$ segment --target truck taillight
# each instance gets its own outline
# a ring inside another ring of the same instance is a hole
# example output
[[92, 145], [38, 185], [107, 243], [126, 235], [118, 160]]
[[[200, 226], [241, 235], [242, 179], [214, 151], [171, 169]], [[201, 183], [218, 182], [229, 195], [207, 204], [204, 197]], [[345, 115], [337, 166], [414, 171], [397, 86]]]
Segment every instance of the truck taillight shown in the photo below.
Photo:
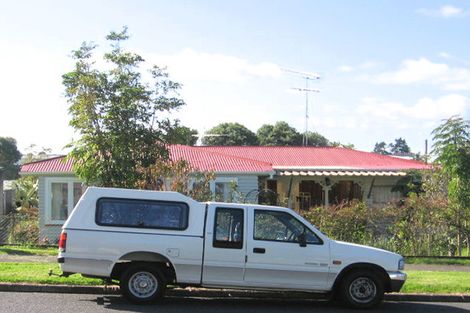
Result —
[[64, 232], [63, 231], [60, 235], [59, 240], [59, 251], [64, 252], [65, 252], [66, 248], [67, 234]]

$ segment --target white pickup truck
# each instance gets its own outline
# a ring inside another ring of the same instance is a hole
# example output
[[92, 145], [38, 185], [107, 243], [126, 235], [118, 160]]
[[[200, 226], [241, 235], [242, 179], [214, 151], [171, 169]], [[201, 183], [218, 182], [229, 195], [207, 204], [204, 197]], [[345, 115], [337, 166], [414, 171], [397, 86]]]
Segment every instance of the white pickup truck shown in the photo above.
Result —
[[348, 305], [357, 308], [373, 307], [382, 301], [384, 292], [398, 292], [406, 279], [403, 259], [400, 255], [380, 249], [331, 240], [292, 210], [288, 208], [258, 205], [208, 202], [201, 203], [178, 193], [89, 187], [84, 194], [63, 227], [59, 242], [59, 261], [64, 277], [78, 272], [85, 276], [118, 280], [124, 296], [135, 303], [147, 303], [162, 297], [167, 285], [306, 291], [336, 295]]

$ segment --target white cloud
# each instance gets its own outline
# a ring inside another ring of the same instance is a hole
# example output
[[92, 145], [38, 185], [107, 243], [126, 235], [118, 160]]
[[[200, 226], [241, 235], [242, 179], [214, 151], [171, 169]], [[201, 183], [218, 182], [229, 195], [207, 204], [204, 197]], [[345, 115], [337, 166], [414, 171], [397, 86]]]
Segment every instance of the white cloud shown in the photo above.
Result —
[[412, 59], [404, 60], [398, 70], [382, 73], [374, 77], [368, 77], [372, 82], [380, 84], [398, 84], [403, 85], [421, 83], [436, 85], [442, 88], [442, 89], [455, 91], [460, 90], [470, 90], [470, 69], [466, 68], [451, 67], [444, 63], [435, 63], [425, 58], [418, 59]]
[[449, 18], [455, 17], [459, 17], [469, 14], [461, 8], [460, 8], [450, 5], [444, 5], [437, 9], [433, 9], [421, 8], [415, 11], [417, 12], [417, 13], [428, 16], [434, 17]]
[[377, 62], [373, 61], [367, 61], [360, 64], [354, 66], [348, 65], [340, 65], [342, 66], [338, 67], [338, 71], [343, 72], [351, 72], [359, 70], [364, 70], [372, 68], [376, 66], [377, 66]]
[[155, 64], [167, 66], [168, 70], [175, 79], [185, 82], [190, 81], [225, 82], [240, 82], [252, 77], [278, 78], [282, 75], [281, 68], [277, 65], [269, 62], [251, 63], [248, 60], [228, 55], [199, 52], [191, 49], [185, 49], [177, 54], [169, 55], [163, 55], [151, 54], [145, 55], [147, 60]]
[[374, 98], [364, 98], [357, 109], [357, 113], [369, 116], [375, 118], [390, 120], [402, 123], [406, 120], [417, 121], [421, 122], [421, 121], [425, 120], [429, 121], [447, 118], [453, 115], [462, 115], [469, 109], [469, 99], [464, 96], [456, 94], [449, 94], [436, 99], [428, 98], [422, 98], [412, 105], [407, 105], [400, 102], [388, 101], [384, 101]]
[[351, 66], [345, 65], [343, 65], [339, 67], [338, 70], [342, 72], [350, 72], [354, 70], [355, 69]]

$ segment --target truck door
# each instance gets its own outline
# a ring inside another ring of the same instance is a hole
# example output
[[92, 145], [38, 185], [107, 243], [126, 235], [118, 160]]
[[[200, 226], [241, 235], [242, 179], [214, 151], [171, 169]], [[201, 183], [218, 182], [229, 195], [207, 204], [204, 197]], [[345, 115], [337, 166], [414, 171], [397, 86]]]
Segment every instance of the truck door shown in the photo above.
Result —
[[208, 208], [206, 225], [202, 283], [206, 285], [222, 286], [227, 285], [235, 286], [244, 284], [244, 277], [246, 250], [245, 237], [246, 239], [246, 212], [244, 208], [233, 208], [214, 204], [210, 204]]
[[[251, 209], [249, 213], [247, 232], [247, 258], [245, 274], [246, 286], [255, 286], [276, 288], [322, 290], [326, 289], [329, 272], [329, 249], [328, 242], [324, 242], [316, 234], [293, 215], [284, 211]], [[300, 244], [301, 240], [305, 244]]]

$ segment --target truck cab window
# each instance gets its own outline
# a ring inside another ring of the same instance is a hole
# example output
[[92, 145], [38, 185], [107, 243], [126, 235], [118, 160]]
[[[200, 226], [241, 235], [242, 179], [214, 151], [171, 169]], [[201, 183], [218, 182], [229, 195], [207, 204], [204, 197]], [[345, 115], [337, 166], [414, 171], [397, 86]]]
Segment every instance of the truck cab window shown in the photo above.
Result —
[[259, 240], [288, 242], [299, 243], [298, 237], [301, 235], [305, 236], [306, 242], [308, 244], [322, 244], [321, 240], [309, 229], [304, 224], [288, 213], [277, 211], [255, 210], [254, 217], [255, 215], [254, 226], [254, 239]]
[[241, 249], [243, 245], [244, 214], [243, 209], [217, 208], [215, 216], [214, 231], [213, 246], [219, 248], [226, 248]]

